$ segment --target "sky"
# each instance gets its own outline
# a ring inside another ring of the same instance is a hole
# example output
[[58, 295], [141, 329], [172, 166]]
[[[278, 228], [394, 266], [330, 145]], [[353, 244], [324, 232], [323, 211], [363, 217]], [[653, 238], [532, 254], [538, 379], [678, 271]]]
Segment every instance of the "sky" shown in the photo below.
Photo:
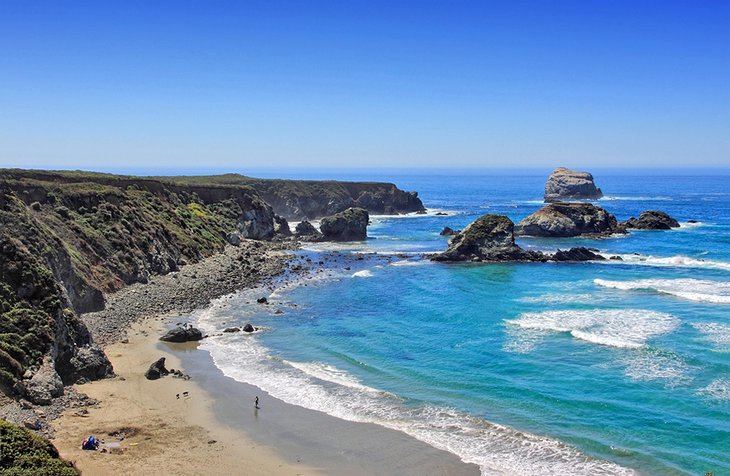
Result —
[[134, 1], [0, 0], [0, 166], [97, 169], [150, 167], [231, 169], [294, 167], [508, 168], [533, 167], [730, 167], [730, 2], [720, 0], [686, 1], [466, 1], [462, 0], [274, 1]]

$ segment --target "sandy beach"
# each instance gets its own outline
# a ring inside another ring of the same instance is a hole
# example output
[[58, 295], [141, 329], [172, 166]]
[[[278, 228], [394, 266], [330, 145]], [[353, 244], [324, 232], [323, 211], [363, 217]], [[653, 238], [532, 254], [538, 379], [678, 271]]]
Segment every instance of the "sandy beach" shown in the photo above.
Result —
[[[129, 333], [129, 343], [109, 345], [106, 349], [118, 376], [80, 386], [79, 390], [100, 401], [97, 406], [90, 407], [87, 414], [79, 414], [76, 409], [69, 410], [53, 424], [56, 434], [54, 442], [63, 456], [74, 462], [82, 473], [91, 475], [118, 474], [241, 474], [243, 461], [245, 465], [244, 473], [253, 475], [276, 474], [321, 474], [313, 467], [289, 462], [277, 455], [272, 449], [252, 441], [245, 433], [219, 423], [213, 414], [211, 397], [194, 379], [186, 380], [169, 376], [155, 381], [148, 380], [142, 375], [151, 362], [164, 355], [168, 369], [180, 368], [180, 362], [174, 353], [158, 349], [157, 337], [162, 327], [160, 321], [148, 321], [134, 326]], [[91, 433], [107, 443], [118, 442], [118, 448], [110, 448], [105, 452], [80, 450], [81, 441]], [[125, 435], [123, 440], [113, 436], [116, 431]], [[178, 344], [179, 347], [193, 347], [197, 344]]]

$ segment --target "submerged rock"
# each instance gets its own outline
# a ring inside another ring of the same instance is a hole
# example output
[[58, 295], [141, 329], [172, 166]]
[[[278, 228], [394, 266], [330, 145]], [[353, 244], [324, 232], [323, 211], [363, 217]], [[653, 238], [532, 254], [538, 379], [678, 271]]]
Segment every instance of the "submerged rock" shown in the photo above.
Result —
[[455, 235], [445, 252], [431, 258], [436, 261], [464, 261], [487, 262], [516, 261], [543, 261], [547, 259], [542, 253], [524, 250], [515, 244], [514, 235], [514, 224], [507, 216], [489, 214], [481, 217], [470, 224], [462, 231]]
[[677, 220], [673, 218], [664, 212], [656, 210], [650, 210], [641, 212], [639, 219], [632, 217], [622, 224], [627, 228], [630, 228], [652, 230], [668, 230], [672, 228], [677, 228], [680, 226]]
[[325, 240], [332, 241], [361, 241], [366, 239], [367, 235], [367, 227], [369, 220], [369, 215], [366, 209], [360, 208], [349, 208], [344, 211], [333, 215], [322, 218], [320, 222], [320, 230]]
[[614, 215], [601, 208], [588, 203], [554, 203], [544, 207], [521, 221], [515, 226], [515, 234], [520, 235], [547, 237], [568, 237], [584, 235], [607, 235], [615, 233], [625, 233], [624, 227], [618, 223]]
[[198, 329], [190, 326], [190, 327], [179, 326], [173, 329], [172, 329], [162, 336], [159, 340], [170, 342], [174, 342], [181, 343], [179, 342], [197, 341], [203, 339], [202, 332]]
[[592, 174], [585, 172], [576, 171], [561, 167], [554, 170], [546, 183], [544, 197], [544, 202], [553, 202], [565, 200], [593, 200], [601, 198], [603, 194], [601, 190], [595, 186], [594, 180]]
[[146, 370], [145, 376], [147, 379], [152, 380], [158, 379], [170, 373], [165, 367], [165, 358], [163, 357], [152, 363], [147, 371]]

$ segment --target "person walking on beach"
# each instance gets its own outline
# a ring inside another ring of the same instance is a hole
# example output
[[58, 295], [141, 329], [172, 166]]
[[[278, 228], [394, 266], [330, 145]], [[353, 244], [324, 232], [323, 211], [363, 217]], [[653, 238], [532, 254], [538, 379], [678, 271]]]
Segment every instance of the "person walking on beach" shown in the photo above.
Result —
[[259, 407], [259, 398], [257, 395], [255, 398], [255, 408], [258, 409]]

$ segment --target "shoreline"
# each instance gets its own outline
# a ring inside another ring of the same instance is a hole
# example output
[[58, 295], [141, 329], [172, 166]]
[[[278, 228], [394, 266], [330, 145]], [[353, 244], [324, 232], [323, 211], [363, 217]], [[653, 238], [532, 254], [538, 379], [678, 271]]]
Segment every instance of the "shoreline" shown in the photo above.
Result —
[[[174, 344], [159, 342], [158, 337], [176, 321], [186, 321], [185, 314], [212, 305], [212, 299], [226, 299], [232, 292], [261, 287], [272, 289], [272, 279], [282, 277], [291, 258], [280, 251], [287, 245], [264, 246], [263, 273], [240, 283], [204, 296], [206, 306], [187, 302], [163, 302], [180, 293], [164, 291], [151, 302], [145, 302], [154, 290], [172, 286], [186, 291], [191, 281], [200, 289], [207, 289], [221, 278], [215, 272], [230, 268], [245, 251], [234, 248], [182, 269], [179, 276], [156, 276], [150, 284], [130, 286], [109, 297], [110, 306], [104, 311], [83, 316], [113, 363], [117, 376], [74, 387], [77, 391], [87, 393], [94, 404], [84, 409], [68, 408], [52, 424], [54, 443], [63, 457], [74, 462], [83, 474], [104, 474], [124, 472], [130, 474], [206, 474], [235, 473], [241, 471], [241, 462], [246, 461], [247, 474], [388, 474], [479, 475], [477, 465], [464, 463], [455, 454], [435, 448], [404, 433], [372, 424], [351, 422], [276, 400], [258, 388], [226, 377], [214, 364], [211, 355], [196, 343]], [[192, 377], [189, 381], [169, 376], [149, 382], [143, 375], [148, 366], [163, 355], [167, 360], [166, 368], [181, 370]], [[89, 433], [121, 445], [104, 453], [80, 450], [80, 443]], [[107, 317], [126, 303], [134, 306], [111, 322], [106, 322]], [[321, 263], [310, 263], [311, 276], [329, 270]], [[122, 442], [110, 436], [121, 429], [129, 433]], [[261, 396], [261, 410], [252, 410], [255, 395]]]

